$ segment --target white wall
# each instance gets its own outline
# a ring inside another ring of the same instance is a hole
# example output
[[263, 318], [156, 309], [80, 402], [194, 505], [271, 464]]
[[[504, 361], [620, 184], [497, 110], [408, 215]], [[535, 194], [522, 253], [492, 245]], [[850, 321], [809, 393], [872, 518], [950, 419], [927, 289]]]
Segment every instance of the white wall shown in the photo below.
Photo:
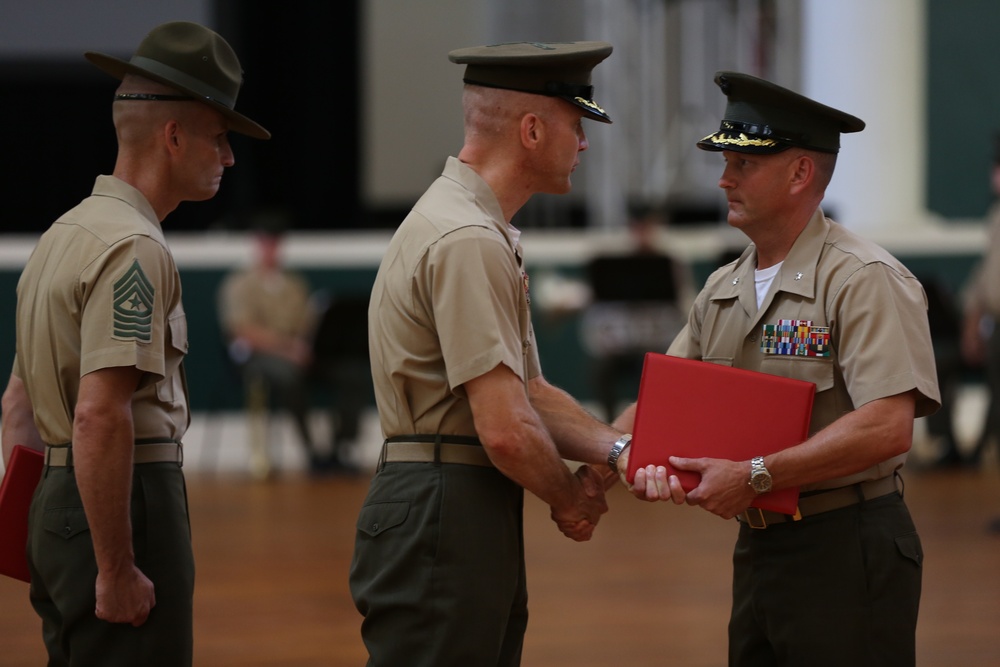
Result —
[[925, 0], [805, 0], [803, 22], [803, 94], [862, 118], [868, 124], [862, 133], [843, 135], [836, 173], [825, 198], [840, 222], [861, 232], [904, 230], [925, 224], [929, 217], [923, 185], [925, 181], [925, 19]]
[[91, 50], [119, 55], [131, 55], [142, 35], [161, 23], [173, 20], [189, 20], [211, 26], [211, 0], [0, 0], [0, 60], [13, 60], [26, 57], [41, 58], [81, 58], [84, 51]]
[[410, 205], [440, 173], [446, 156], [457, 154], [463, 140], [461, 103], [462, 69], [448, 60], [447, 53], [454, 49], [484, 43], [486, 27], [484, 0], [432, 0], [416, 3], [411, 0], [368, 0], [362, 3], [362, 126], [364, 134], [362, 138], [362, 198], [366, 204], [391, 205]]

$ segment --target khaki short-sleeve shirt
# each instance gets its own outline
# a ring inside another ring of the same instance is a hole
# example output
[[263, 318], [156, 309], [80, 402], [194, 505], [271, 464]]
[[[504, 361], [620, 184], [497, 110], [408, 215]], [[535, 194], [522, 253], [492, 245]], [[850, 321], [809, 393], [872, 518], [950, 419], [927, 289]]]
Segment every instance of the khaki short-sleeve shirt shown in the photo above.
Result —
[[51, 445], [70, 442], [81, 377], [91, 372], [110, 367], [134, 366], [145, 373], [131, 404], [136, 438], [181, 439], [189, 423], [188, 395], [181, 362], [188, 346], [187, 325], [182, 303], [179, 274], [152, 207], [138, 190], [111, 176], [99, 176], [91, 196], [57, 220], [42, 236], [20, 276], [17, 291], [16, 351], [14, 373], [24, 382], [42, 439]]
[[[667, 350], [669, 354], [814, 382], [816, 393], [810, 430], [814, 434], [848, 412], [871, 401], [917, 389], [916, 416], [928, 415], [941, 405], [923, 288], [914, 276], [885, 250], [838, 225], [817, 210], [785, 259], [761, 307], [757, 309], [754, 276], [756, 253], [751, 245], [738, 260], [714, 271], [697, 297], [685, 327]], [[803, 489], [833, 488], [860, 481], [882, 478], [903, 465], [905, 455], [888, 460], [855, 476], [822, 482]], [[805, 341], [797, 343], [784, 336], [782, 327], [789, 327]], [[781, 416], [781, 397], [775, 396], [774, 416]]]
[[229, 274], [221, 285], [219, 295], [220, 318], [227, 333], [231, 336], [241, 325], [252, 325], [288, 336], [306, 336], [315, 321], [307, 281], [299, 274], [288, 271], [266, 272], [252, 268]]
[[452, 157], [448, 159], [443, 173], [423, 195], [395, 233], [384, 256], [373, 287], [369, 309], [369, 338], [374, 389], [384, 435], [419, 434], [471, 435], [475, 433], [471, 410], [462, 385], [503, 363], [525, 382], [541, 373], [530, 317], [526, 274], [522, 270], [521, 249], [513, 239], [494, 193], [474, 171]]

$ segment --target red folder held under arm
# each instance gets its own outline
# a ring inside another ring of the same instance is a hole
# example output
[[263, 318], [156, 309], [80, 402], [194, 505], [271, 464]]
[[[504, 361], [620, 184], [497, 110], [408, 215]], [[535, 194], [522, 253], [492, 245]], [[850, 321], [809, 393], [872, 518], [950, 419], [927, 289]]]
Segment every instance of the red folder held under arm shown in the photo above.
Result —
[[[647, 352], [644, 362], [629, 455], [627, 478], [632, 481], [637, 470], [650, 464], [667, 466], [668, 473], [677, 475], [686, 492], [698, 486], [701, 477], [696, 473], [676, 470], [667, 462], [670, 456], [693, 458], [709, 457], [743, 461], [773, 453], [802, 442], [807, 438], [815, 390], [813, 383], [705, 362]], [[796, 514], [799, 488], [783, 488], [754, 498], [752, 506], [787, 514]]]
[[34, 493], [39, 482], [44, 464], [44, 456], [41, 452], [19, 445], [15, 445], [0, 487], [0, 574], [29, 582], [30, 578], [25, 552], [27, 543], [28, 523], [28, 511]]

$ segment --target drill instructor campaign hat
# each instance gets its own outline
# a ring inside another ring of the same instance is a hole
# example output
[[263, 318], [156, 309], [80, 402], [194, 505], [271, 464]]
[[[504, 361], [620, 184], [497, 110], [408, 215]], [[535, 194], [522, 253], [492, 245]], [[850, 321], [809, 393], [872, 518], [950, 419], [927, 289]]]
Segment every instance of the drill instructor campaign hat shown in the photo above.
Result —
[[[165, 23], [151, 30], [138, 47], [131, 59], [127, 62], [113, 56], [95, 52], [85, 52], [85, 57], [100, 69], [120, 80], [128, 73], [133, 73], [172, 87], [188, 98], [202, 102], [216, 109], [226, 117], [232, 130], [259, 139], [270, 139], [270, 132], [234, 109], [242, 81], [242, 70], [236, 54], [229, 44], [215, 32], [197, 23], [180, 21]], [[150, 100], [179, 99], [172, 96], [141, 95], [115, 99], [139, 99]]]
[[794, 146], [827, 153], [839, 153], [841, 133], [859, 132], [865, 128], [865, 122], [852, 115], [825, 105], [768, 81], [742, 73], [722, 71], [716, 73], [714, 81], [729, 99], [719, 131], [700, 140], [697, 144], [699, 148], [710, 151], [730, 151], [759, 154], [777, 153]]
[[592, 69], [611, 54], [613, 46], [607, 42], [591, 41], [558, 43], [518, 42], [465, 48], [451, 51], [448, 56], [452, 62], [466, 65], [463, 81], [467, 84], [512, 90], [561, 98], [583, 109], [588, 117], [606, 123], [613, 122], [603, 108], [593, 100]]

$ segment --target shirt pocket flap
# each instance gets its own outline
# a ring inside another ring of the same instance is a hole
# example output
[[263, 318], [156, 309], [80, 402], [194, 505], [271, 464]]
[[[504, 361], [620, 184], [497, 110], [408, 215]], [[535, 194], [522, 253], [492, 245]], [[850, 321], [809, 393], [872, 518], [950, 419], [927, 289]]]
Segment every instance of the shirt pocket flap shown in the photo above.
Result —
[[787, 356], [771, 357], [762, 360], [760, 370], [766, 373], [809, 382], [815, 383], [817, 393], [833, 388], [834, 384], [834, 366], [831, 359], [827, 358]]

